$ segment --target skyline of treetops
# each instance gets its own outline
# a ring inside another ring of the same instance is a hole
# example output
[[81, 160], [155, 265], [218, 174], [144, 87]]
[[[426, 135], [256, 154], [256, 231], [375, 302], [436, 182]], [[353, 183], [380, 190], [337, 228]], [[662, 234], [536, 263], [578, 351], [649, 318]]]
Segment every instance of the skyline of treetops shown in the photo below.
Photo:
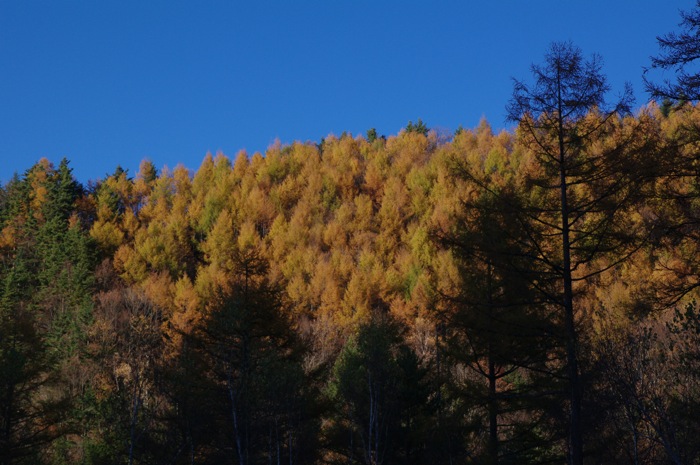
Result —
[[700, 25], [700, 1], [696, 9], [682, 14], [682, 33], [659, 37], [661, 48], [651, 67], [679, 70], [678, 80], [647, 81], [649, 93], [659, 99], [632, 113], [631, 93], [610, 88], [600, 56], [586, 55], [571, 42], [553, 42], [528, 76], [514, 81], [512, 98], [505, 104], [512, 130], [494, 131], [485, 118], [474, 128], [447, 133], [431, 129], [422, 119], [411, 120], [399, 134], [331, 135], [319, 141], [271, 145], [265, 153], [207, 154], [199, 167], [159, 168], [145, 159], [135, 174], [115, 165], [113, 173], [81, 185], [67, 157], [55, 163], [44, 158], [0, 187], [0, 465], [125, 464], [491, 464], [691, 464], [700, 460], [700, 189], [700, 114], [696, 76], [683, 67], [700, 47], [694, 33]]

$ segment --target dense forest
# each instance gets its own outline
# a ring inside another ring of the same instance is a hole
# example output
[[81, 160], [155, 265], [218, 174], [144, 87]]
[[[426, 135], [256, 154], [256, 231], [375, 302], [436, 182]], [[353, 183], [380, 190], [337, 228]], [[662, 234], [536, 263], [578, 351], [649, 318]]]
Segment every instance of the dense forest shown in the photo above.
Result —
[[0, 464], [336, 464], [658, 463], [691, 464], [700, 462], [700, 259], [700, 107], [687, 82], [649, 87], [662, 101], [631, 113], [628, 93], [612, 104], [604, 102], [608, 88], [596, 57], [586, 60], [572, 44], [553, 44], [542, 65], [533, 66], [534, 83], [517, 81], [508, 112], [515, 129], [496, 133], [484, 119], [476, 129], [446, 134], [411, 121], [398, 135], [329, 136], [318, 143], [273, 144], [265, 153], [206, 156], [196, 172], [182, 166], [158, 169], [146, 159], [134, 175], [117, 166], [112, 174], [84, 186], [75, 179], [66, 158], [55, 165], [44, 158], [0, 188]]

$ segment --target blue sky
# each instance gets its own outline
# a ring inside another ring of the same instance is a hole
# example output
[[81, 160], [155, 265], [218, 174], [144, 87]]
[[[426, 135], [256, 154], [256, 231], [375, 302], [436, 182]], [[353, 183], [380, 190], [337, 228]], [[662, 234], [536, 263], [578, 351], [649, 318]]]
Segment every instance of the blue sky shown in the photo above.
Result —
[[540, 62], [551, 41], [571, 40], [587, 54], [600, 53], [612, 88], [620, 90], [625, 81], [632, 82], [639, 107], [648, 101], [641, 82], [642, 68], [657, 51], [656, 36], [678, 29], [679, 9], [692, 9], [694, 0], [660, 2], [648, 0], [601, 0], [397, 1], [301, 0], [246, 2], [224, 1], [0, 0], [0, 181], [6, 182], [15, 171], [22, 173], [42, 156], [56, 163], [67, 156], [80, 182], [103, 177], [119, 164], [134, 175], [141, 160], [148, 157], [157, 167], [183, 165], [196, 170], [207, 152], [222, 152], [233, 158], [240, 149], [263, 152], [277, 138], [283, 143], [312, 140], [346, 131], [358, 136], [373, 126], [381, 134], [395, 134], [411, 120], [422, 119], [429, 127], [452, 131], [459, 126], [472, 129], [485, 116], [495, 129], [504, 127], [504, 109], [512, 92], [512, 77], [528, 80], [530, 63]]

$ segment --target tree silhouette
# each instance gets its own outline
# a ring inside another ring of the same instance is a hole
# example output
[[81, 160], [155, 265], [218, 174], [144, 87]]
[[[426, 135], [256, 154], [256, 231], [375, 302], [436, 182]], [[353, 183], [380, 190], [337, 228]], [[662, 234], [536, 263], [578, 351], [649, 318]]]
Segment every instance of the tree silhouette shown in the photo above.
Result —
[[[628, 112], [632, 98], [630, 88], [626, 87], [620, 99], [611, 106], [606, 105], [605, 96], [609, 89], [605, 76], [601, 73], [602, 61], [596, 54], [589, 60], [585, 60], [580, 49], [569, 43], [553, 43], [548, 51], [543, 65], [532, 65], [533, 85], [515, 80], [513, 96], [507, 108], [509, 120], [519, 123], [518, 138], [532, 158], [524, 172], [524, 182], [531, 191], [526, 204], [520, 208], [518, 224], [527, 231], [523, 246], [529, 256], [536, 260], [538, 269], [532, 282], [550, 303], [561, 310], [559, 314], [564, 348], [569, 407], [569, 461], [577, 465], [583, 463], [583, 432], [581, 412], [582, 387], [579, 365], [580, 351], [575, 288], [627, 258], [638, 247], [633, 235], [641, 228], [625, 212], [631, 208], [642, 183], [645, 163], [637, 144], [645, 142], [642, 135], [633, 130], [626, 133], [621, 129], [621, 117]], [[605, 135], [615, 142], [608, 145], [594, 143]]]
[[[696, 62], [700, 57], [700, 1], [696, 1], [695, 9], [681, 12], [681, 21], [680, 26], [683, 30], [679, 33], [673, 32], [657, 37], [660, 50], [659, 55], [651, 58], [652, 62], [651, 67], [644, 70], [644, 80], [647, 92], [654, 98], [669, 99], [679, 101], [700, 101], [700, 75], [692, 69], [696, 67]], [[676, 72], [675, 82], [667, 79], [660, 83], [656, 83], [649, 79], [647, 74], [650, 69], [672, 70]]]

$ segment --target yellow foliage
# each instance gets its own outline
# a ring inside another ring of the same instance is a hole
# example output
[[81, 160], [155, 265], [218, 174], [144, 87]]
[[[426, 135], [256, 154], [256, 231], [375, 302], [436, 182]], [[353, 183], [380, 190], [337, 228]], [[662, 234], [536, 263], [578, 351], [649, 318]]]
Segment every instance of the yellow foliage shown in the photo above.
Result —
[[153, 303], [164, 312], [164, 317], [168, 318], [173, 308], [174, 292], [174, 285], [167, 271], [158, 273], [152, 273], [147, 276], [141, 285], [146, 296]]
[[[276, 141], [264, 155], [238, 152], [233, 163], [221, 153], [205, 156], [198, 170], [191, 172], [181, 165], [156, 177], [154, 167], [144, 160], [134, 181], [124, 173], [106, 179], [104, 198], [94, 198], [97, 218], [89, 232], [103, 251], [113, 252], [114, 268], [127, 283], [139, 283], [153, 302], [170, 308], [171, 339], [200, 325], [204, 307], [235, 280], [235, 255], [254, 250], [270, 263], [269, 276], [281, 281], [294, 313], [348, 330], [371, 316], [381, 306], [413, 326], [411, 339], [427, 348], [432, 317], [450, 311], [449, 305], [435, 296], [456, 296], [463, 284], [454, 256], [434, 242], [435, 235], [453, 232], [465, 215], [465, 202], [476, 199], [481, 190], [478, 182], [522, 192], [536, 200], [544, 191], [537, 186], [524, 184], [527, 177], [544, 169], [535, 155], [521, 143], [525, 134], [495, 133], [484, 119], [475, 130], [460, 131], [449, 143], [434, 134], [404, 133], [370, 144], [363, 138], [329, 136], [321, 145], [297, 142], [287, 147]], [[609, 124], [609, 137], [597, 141], [591, 150], [610, 148], [618, 139], [630, 136], [634, 124], [645, 125], [648, 138], [662, 130], [678, 139], [689, 121], [700, 125], [700, 110], [680, 110], [663, 119], [651, 110], [647, 114]], [[695, 271], [681, 255], [696, 256], [697, 244], [690, 240], [677, 244], [678, 253], [657, 258], [657, 266], [667, 266], [667, 272], [655, 271], [654, 279], [675, 279], [681, 273]], [[618, 309], [631, 305], [639, 283], [627, 287], [601, 286], [599, 295], [591, 297], [591, 304], [603, 302]], [[47, 199], [44, 183], [49, 166], [46, 161], [33, 175], [32, 205], [38, 206]], [[686, 178], [677, 178], [664, 186], [685, 195], [695, 188]], [[12, 247], [17, 232], [7, 223], [0, 234], [0, 247]], [[638, 225], [649, 218], [645, 211], [629, 214], [630, 225]], [[689, 143], [680, 149], [689, 158], [700, 148]], [[664, 212], [672, 219], [683, 213], [669, 208]], [[589, 124], [600, 123], [591, 114]], [[120, 208], [113, 208], [116, 194]], [[577, 187], [576, 195], [587, 195]]]
[[147, 277], [147, 264], [134, 250], [131, 246], [124, 244], [119, 246], [114, 255], [114, 268], [127, 283], [134, 283], [141, 282]]
[[106, 251], [116, 251], [124, 241], [124, 234], [118, 226], [111, 222], [98, 219], [93, 225], [90, 231], [90, 235], [97, 243], [100, 248]]
[[11, 249], [16, 246], [16, 236], [17, 232], [14, 225], [10, 224], [2, 229], [0, 233], [0, 249], [6, 248]]
[[237, 246], [233, 221], [230, 213], [225, 209], [218, 217], [206, 239], [201, 245], [205, 260], [212, 265], [226, 270], [232, 268], [231, 260]]

